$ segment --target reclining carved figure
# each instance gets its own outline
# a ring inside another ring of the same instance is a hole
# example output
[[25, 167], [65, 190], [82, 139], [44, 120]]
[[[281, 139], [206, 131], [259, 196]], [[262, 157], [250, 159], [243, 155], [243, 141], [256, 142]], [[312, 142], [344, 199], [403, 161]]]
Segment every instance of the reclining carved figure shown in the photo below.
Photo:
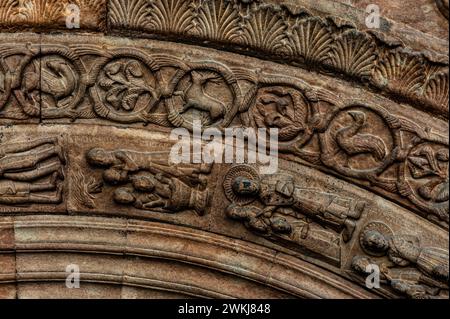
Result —
[[113, 198], [116, 203], [127, 205], [133, 205], [135, 208], [167, 212], [175, 212], [192, 209], [201, 216], [206, 209], [209, 191], [205, 189], [206, 181], [204, 174], [208, 174], [211, 170], [211, 164], [188, 164], [175, 167], [171, 165], [168, 160], [169, 153], [148, 152], [148, 153], [125, 150], [107, 151], [100, 148], [89, 150], [86, 156], [88, 161], [91, 165], [105, 168], [103, 178], [109, 185], [121, 185], [130, 184], [132, 185], [118, 188], [114, 192]]
[[281, 177], [277, 181], [275, 186], [267, 183], [254, 180], [239, 176], [234, 181], [232, 186], [234, 193], [245, 196], [257, 196], [266, 207], [266, 211], [275, 211], [281, 208], [290, 208], [297, 212], [313, 219], [322, 224], [338, 231], [343, 230], [343, 240], [348, 241], [352, 236], [356, 226], [355, 222], [360, 216], [364, 209], [365, 203], [360, 201], [351, 201], [350, 206], [346, 207], [334, 201], [334, 196], [330, 196], [326, 193], [319, 193], [320, 201], [312, 200], [303, 194], [304, 190], [294, 184], [292, 179]]
[[[24, 142], [7, 143], [0, 145], [0, 204], [12, 205], [19, 204], [42, 203], [59, 203], [62, 199], [62, 184], [58, 184], [58, 179], [64, 179], [62, 166], [65, 162], [65, 158], [61, 146], [59, 146], [56, 138], [45, 138]], [[50, 191], [56, 191], [53, 193], [47, 193]]]

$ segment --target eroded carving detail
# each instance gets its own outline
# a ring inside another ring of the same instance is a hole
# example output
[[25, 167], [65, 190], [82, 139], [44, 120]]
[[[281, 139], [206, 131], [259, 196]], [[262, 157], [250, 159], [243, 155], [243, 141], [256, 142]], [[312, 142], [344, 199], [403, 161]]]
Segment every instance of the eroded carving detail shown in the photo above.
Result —
[[[433, 196], [415, 190], [403, 168], [412, 149], [419, 143], [447, 146], [447, 139], [430, 133], [428, 128], [420, 127], [412, 121], [391, 114], [382, 106], [338, 98], [335, 94], [321, 88], [311, 86], [299, 79], [236, 68], [231, 68], [216, 62], [184, 62], [169, 55], [159, 54], [152, 55], [140, 50], [120, 48], [107, 50], [95, 45], [80, 45], [73, 49], [62, 46], [43, 45], [41, 50], [34, 45], [21, 49], [13, 49], [7, 45], [1, 52], [7, 59], [16, 54], [23, 54], [23, 61], [13, 73], [6, 64], [2, 62], [0, 96], [5, 102], [15, 97], [22, 113], [34, 118], [50, 119], [54, 118], [83, 119], [103, 118], [118, 123], [151, 123], [167, 127], [184, 127], [192, 130], [193, 119], [200, 119], [204, 127], [226, 128], [238, 120], [247, 127], [279, 128], [280, 152], [293, 154], [320, 168], [331, 169], [346, 178], [352, 178], [386, 194], [401, 202], [415, 205], [419, 213], [447, 227], [448, 211], [446, 196], [440, 196], [438, 202], [434, 202]], [[441, 100], [445, 100], [445, 75], [434, 69], [429, 71], [426, 94], [442, 95]], [[343, 35], [349, 60], [338, 62], [367, 71], [359, 58], [351, 52], [347, 36]], [[447, 188], [445, 172], [441, 169], [439, 173], [444, 182], [439, 188]], [[423, 183], [435, 178], [428, 174], [420, 178]], [[448, 162], [443, 155], [439, 155], [441, 166]], [[359, 39], [361, 47], [368, 45], [364, 39]], [[84, 96], [88, 89], [93, 102]], [[89, 56], [89, 67], [82, 60]], [[398, 76], [397, 71], [391, 71], [392, 75]], [[396, 66], [398, 61], [394, 59], [392, 65]], [[246, 90], [243, 99], [240, 92]]]
[[251, 54], [249, 47], [254, 50], [253, 54], [265, 53], [274, 58], [282, 58], [287, 62], [302, 63], [305, 67], [319, 70], [330, 69], [356, 79], [370, 82], [376, 87], [410, 102], [420, 100], [433, 112], [448, 117], [448, 103], [422, 94], [427, 82], [422, 73], [424, 68], [437, 67], [444, 73], [448, 73], [448, 64], [432, 61], [423, 57], [419, 52], [413, 52], [399, 43], [393, 46], [389, 41], [385, 43], [381, 38], [371, 33], [359, 31], [353, 23], [333, 16], [322, 17], [314, 15], [305, 8], [284, 4], [278, 5], [261, 1], [221, 0], [195, 0], [189, 1], [167, 0], [154, 0], [149, 3], [141, 0], [111, 0], [110, 4], [111, 12], [109, 18], [114, 28], [125, 28], [173, 36], [177, 36], [182, 42], [186, 36], [204, 40], [212, 44], [226, 43], [230, 46]]
[[3, 143], [0, 144], [0, 204], [6, 205], [57, 204], [62, 201], [62, 197], [63, 185], [60, 181], [64, 179], [64, 175], [62, 165], [65, 165], [65, 156], [57, 138], [44, 138], [35, 140]]
[[395, 235], [389, 227], [380, 222], [371, 222], [364, 227], [360, 234], [360, 244], [363, 249], [368, 255], [378, 257], [375, 261], [372, 257], [360, 256], [354, 256], [352, 263], [353, 269], [362, 274], [367, 272], [366, 267], [371, 263], [378, 264], [380, 268], [384, 282], [390, 285], [395, 290], [411, 298], [448, 298], [449, 260], [448, 250], [435, 247], [422, 247], [418, 237], [410, 235]]
[[[314, 189], [298, 186], [290, 175], [281, 173], [273, 176], [259, 176], [252, 167], [245, 165], [235, 165], [228, 172], [224, 179], [224, 191], [231, 203], [226, 210], [227, 217], [243, 221], [246, 227], [258, 233], [277, 241], [287, 242], [291, 245], [298, 245], [333, 261], [339, 260], [340, 244], [340, 238], [337, 234], [342, 234], [342, 239], [345, 243], [350, 240], [356, 227], [356, 222], [360, 217], [365, 207], [364, 202], [327, 193]], [[255, 201], [259, 201], [259, 205], [249, 205]]]
[[172, 166], [168, 159], [169, 154], [160, 152], [148, 153], [125, 150], [116, 150], [112, 151], [96, 148], [89, 151], [86, 155], [87, 162], [94, 167], [104, 168], [103, 179], [107, 184], [116, 187], [113, 194], [113, 200], [117, 203], [123, 205], [131, 205], [138, 209], [170, 213], [187, 210], [192, 210], [200, 215], [204, 214], [209, 201], [209, 193], [206, 176], [211, 172], [212, 165], [198, 164]]

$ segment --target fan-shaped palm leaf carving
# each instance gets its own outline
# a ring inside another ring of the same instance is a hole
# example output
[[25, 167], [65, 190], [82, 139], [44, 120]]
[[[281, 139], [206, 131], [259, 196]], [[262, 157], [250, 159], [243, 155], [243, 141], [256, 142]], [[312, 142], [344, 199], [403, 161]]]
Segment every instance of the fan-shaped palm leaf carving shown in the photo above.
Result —
[[289, 36], [290, 40], [290, 48], [291, 54], [302, 59], [306, 63], [318, 62], [322, 63], [328, 58], [328, 54], [331, 48], [331, 44], [332, 40], [330, 32], [327, 29], [325, 24], [318, 18], [307, 18], [307, 19], [300, 21], [293, 29]]
[[197, 22], [198, 23], [199, 35], [207, 39], [218, 41], [231, 40], [237, 37], [239, 28], [238, 22], [239, 18], [237, 11], [233, 9], [233, 6], [231, 2], [227, 2], [224, 0], [217, 1], [211, 0], [202, 5], [199, 11]]
[[0, 6], [0, 21], [5, 22], [10, 22], [13, 20], [16, 8], [18, 4], [18, 0], [5, 0], [1, 1], [3, 2]]
[[250, 17], [246, 18], [246, 22], [243, 27], [242, 36], [244, 44], [261, 49], [265, 51], [275, 51], [282, 46], [282, 41], [285, 37], [284, 33], [285, 27], [282, 22], [277, 13], [272, 11], [270, 8], [260, 8], [260, 9], [251, 13]]
[[35, 24], [46, 23], [50, 21], [56, 21], [62, 16], [64, 8], [64, 2], [57, 0], [19, 0], [16, 10], [14, 14], [14, 20], [18, 21], [22, 21]]
[[388, 54], [384, 59], [380, 61], [378, 65], [374, 70], [373, 78], [375, 82], [375, 84], [383, 88], [385, 87], [394, 92], [409, 95], [418, 91], [424, 83], [424, 69], [423, 62], [415, 56], [397, 51]]
[[364, 77], [370, 77], [372, 69], [374, 65], [375, 55], [375, 45], [371, 37], [366, 34], [351, 30], [339, 36], [332, 48], [330, 56], [332, 65], [338, 70], [351, 76]]
[[111, 23], [116, 26], [123, 27], [135, 28], [142, 27], [148, 25], [148, 16], [149, 4], [148, 0], [137, 0], [133, 1], [121, 0], [111, 0], [109, 4], [109, 14]]
[[438, 105], [448, 109], [449, 93], [449, 77], [448, 73], [438, 73], [431, 76], [429, 80], [426, 84], [424, 90], [424, 96], [428, 99], [435, 102]]
[[150, 21], [149, 26], [153, 29], [163, 32], [168, 32], [182, 33], [186, 32], [190, 29], [193, 16], [193, 11], [189, 1], [181, 0], [160, 0], [155, 2], [150, 0]]

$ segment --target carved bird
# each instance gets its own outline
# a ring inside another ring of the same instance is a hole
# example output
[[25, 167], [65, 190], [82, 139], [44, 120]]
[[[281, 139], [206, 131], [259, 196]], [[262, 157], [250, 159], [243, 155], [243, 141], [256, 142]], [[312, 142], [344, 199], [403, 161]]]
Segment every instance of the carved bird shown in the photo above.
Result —
[[42, 69], [41, 80], [41, 88], [44, 93], [50, 94], [57, 99], [63, 98], [70, 95], [74, 91], [76, 87], [76, 74], [72, 69], [66, 62], [62, 61], [47, 61]]
[[343, 128], [338, 131], [335, 138], [337, 143], [342, 150], [349, 155], [355, 155], [365, 153], [370, 153], [377, 161], [381, 161], [386, 155], [386, 146], [383, 140], [379, 137], [369, 134], [358, 133], [365, 124], [367, 119], [365, 113], [358, 111], [349, 111], [348, 114], [353, 118], [354, 122], [352, 125]]

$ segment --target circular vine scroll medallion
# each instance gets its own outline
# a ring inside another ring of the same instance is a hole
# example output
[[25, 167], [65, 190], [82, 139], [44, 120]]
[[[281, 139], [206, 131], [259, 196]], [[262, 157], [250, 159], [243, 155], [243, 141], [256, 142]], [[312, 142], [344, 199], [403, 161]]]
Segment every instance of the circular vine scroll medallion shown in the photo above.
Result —
[[405, 193], [411, 201], [426, 211], [438, 215], [440, 219], [448, 221], [449, 209], [448, 203], [449, 201], [449, 176], [448, 172], [449, 166], [449, 151], [448, 146], [439, 143], [429, 142], [423, 142], [413, 147], [410, 151], [400, 172], [400, 182], [406, 189]]
[[159, 78], [157, 73], [159, 69], [154, 63], [146, 58], [139, 55], [130, 55], [118, 54], [110, 60], [105, 63], [99, 70], [95, 84], [91, 92], [95, 105], [95, 112], [100, 116], [115, 121], [126, 123], [141, 122], [148, 123], [151, 116], [149, 113], [152, 109], [159, 101], [160, 97], [158, 85]]
[[178, 127], [184, 127], [192, 131], [195, 120], [199, 120], [202, 127], [215, 127], [222, 129], [230, 124], [238, 109], [240, 101], [240, 90], [235, 78], [231, 71], [220, 65], [207, 63], [203, 64], [194, 64], [189, 71], [181, 71], [178, 75], [173, 78], [171, 86], [173, 89], [173, 93], [171, 97], [167, 99], [166, 104], [168, 111], [168, 118], [171, 123]]

